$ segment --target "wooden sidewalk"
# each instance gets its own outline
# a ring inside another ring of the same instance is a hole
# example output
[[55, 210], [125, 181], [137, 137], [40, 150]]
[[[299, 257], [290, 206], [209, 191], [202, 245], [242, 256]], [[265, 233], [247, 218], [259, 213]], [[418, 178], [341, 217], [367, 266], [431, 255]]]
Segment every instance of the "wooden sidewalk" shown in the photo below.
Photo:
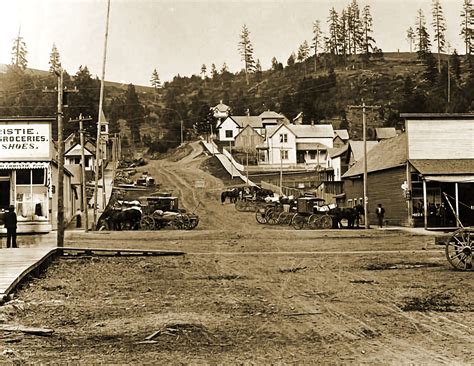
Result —
[[27, 276], [32, 272], [37, 269], [52, 257], [56, 252], [58, 248], [46, 247], [33, 247], [31, 248], [4, 248], [0, 249], [0, 305], [4, 301], [7, 295]]

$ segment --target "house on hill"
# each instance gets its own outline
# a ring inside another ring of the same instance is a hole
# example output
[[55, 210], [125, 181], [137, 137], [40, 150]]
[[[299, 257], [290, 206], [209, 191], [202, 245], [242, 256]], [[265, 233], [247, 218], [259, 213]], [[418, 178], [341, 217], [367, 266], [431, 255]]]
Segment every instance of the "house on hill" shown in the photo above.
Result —
[[[406, 132], [392, 138], [382, 140], [369, 151], [367, 160], [368, 212], [370, 222], [376, 222], [375, 209], [379, 202], [385, 207], [387, 220], [390, 224], [430, 228], [441, 227], [457, 227], [456, 215], [464, 226], [474, 225], [474, 151], [474, 114], [421, 114], [401, 114], [405, 119], [405, 128]], [[363, 161], [359, 160], [343, 176], [346, 204], [350, 206], [363, 201]]]
[[349, 140], [349, 134], [347, 129], [337, 129], [335, 130], [334, 131], [333, 145], [336, 149], [337, 148], [344, 146]]
[[267, 133], [264, 144], [257, 147], [259, 151], [259, 165], [270, 165], [290, 167], [295, 167], [321, 169], [327, 168], [328, 156], [328, 149], [333, 148], [333, 141], [334, 133], [332, 125], [282, 125], [267, 128]]
[[213, 107], [211, 107], [211, 111], [213, 112], [214, 119], [215, 117], [218, 122], [218, 125], [221, 121], [221, 120], [226, 118], [230, 115], [231, 109], [230, 107], [224, 104], [222, 100], [220, 100], [219, 104]]

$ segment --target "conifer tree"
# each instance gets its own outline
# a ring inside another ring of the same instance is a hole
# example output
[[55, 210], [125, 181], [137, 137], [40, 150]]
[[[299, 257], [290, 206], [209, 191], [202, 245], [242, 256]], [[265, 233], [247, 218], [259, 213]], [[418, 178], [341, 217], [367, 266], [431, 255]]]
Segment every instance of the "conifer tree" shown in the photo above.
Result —
[[215, 64], [213, 62], [211, 65], [211, 74], [212, 78], [216, 78], [218, 76], [218, 72]]
[[289, 57], [287, 61], [287, 66], [293, 66], [295, 64], [296, 56], [294, 52], [292, 52]]
[[246, 79], [246, 83], [249, 84], [249, 74], [255, 71], [255, 62], [253, 56], [254, 50], [250, 38], [250, 32], [245, 24], [244, 24], [241, 31], [240, 37], [240, 41], [238, 44], [238, 49], [241, 55], [241, 59], [244, 63], [244, 68]]
[[26, 44], [23, 38], [20, 34], [20, 29], [17, 37], [14, 41], [12, 49], [12, 64], [21, 70], [25, 70], [27, 67], [28, 62], [27, 61], [26, 56], [28, 52], [27, 49]]
[[441, 52], [444, 52], [445, 41], [446, 23], [443, 12], [442, 7], [439, 0], [433, 0], [432, 5], [432, 14], [433, 18], [432, 20], [432, 24], [434, 31], [434, 37], [433, 39], [437, 46], [438, 62], [438, 72], [441, 72]]
[[406, 34], [406, 38], [409, 43], [410, 49], [410, 53], [412, 53], [414, 41], [415, 41], [415, 33], [412, 27], [410, 26], [407, 30]]
[[361, 45], [363, 32], [361, 24], [360, 12], [358, 4], [356, 0], [352, 0], [348, 7], [347, 13], [348, 21], [347, 25], [348, 27], [348, 42], [349, 48], [352, 48], [352, 52], [350, 49], [348, 53], [356, 54]]
[[312, 48], [314, 51], [314, 70], [316, 73], [317, 67], [317, 60], [318, 52], [321, 48], [323, 39], [323, 34], [321, 30], [320, 21], [321, 20], [316, 20], [313, 24], [313, 29]]
[[60, 57], [59, 52], [55, 44], [53, 43], [52, 49], [50, 54], [50, 58], [49, 62], [50, 66], [49, 71], [52, 73], [56, 72], [54, 71], [61, 67]]
[[462, 7], [461, 18], [461, 31], [460, 35], [463, 37], [465, 46], [465, 53], [467, 57], [473, 52], [474, 36], [474, 8], [472, 4], [472, 0], [464, 0]]
[[417, 51], [419, 59], [424, 59], [427, 53], [430, 53], [430, 49], [431, 45], [430, 38], [426, 28], [426, 23], [424, 15], [422, 9], [419, 9], [417, 13], [416, 29], [417, 39]]
[[362, 41], [363, 51], [367, 57], [372, 49], [373, 51], [375, 41], [371, 34], [373, 31], [372, 27], [373, 21], [370, 11], [370, 6], [366, 5], [363, 9], [362, 14], [362, 22], [363, 36]]
[[156, 90], [162, 87], [160, 79], [156, 69], [156, 67], [153, 72], [150, 80], [151, 84], [152, 87]]
[[326, 46], [329, 52], [334, 55], [338, 55], [338, 49], [339, 41], [338, 37], [339, 21], [339, 16], [334, 7], [330, 9], [328, 20], [327, 20], [329, 33], [326, 39]]
[[205, 79], [206, 78], [207, 68], [205, 64], [202, 64], [201, 69], [201, 75], [202, 79]]

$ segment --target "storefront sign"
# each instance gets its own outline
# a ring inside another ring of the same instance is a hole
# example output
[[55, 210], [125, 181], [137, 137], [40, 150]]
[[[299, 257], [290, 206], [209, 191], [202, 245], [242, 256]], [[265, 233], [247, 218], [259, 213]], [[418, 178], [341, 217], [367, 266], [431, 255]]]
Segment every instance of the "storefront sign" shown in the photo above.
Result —
[[10, 121], [0, 121], [0, 154], [2, 160], [43, 159], [51, 159], [51, 154], [50, 144], [51, 142], [51, 126], [50, 122]]

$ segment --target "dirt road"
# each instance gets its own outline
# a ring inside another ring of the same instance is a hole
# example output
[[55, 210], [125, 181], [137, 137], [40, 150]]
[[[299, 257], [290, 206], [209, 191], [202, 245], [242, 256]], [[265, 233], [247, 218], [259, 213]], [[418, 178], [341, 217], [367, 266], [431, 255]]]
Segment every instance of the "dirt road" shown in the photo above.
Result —
[[[5, 322], [51, 328], [56, 332], [49, 338], [15, 333], [0, 333], [0, 361], [37, 362], [55, 362], [161, 364], [470, 364], [474, 357], [474, 337], [473, 272], [452, 272], [432, 237], [392, 230], [316, 231], [258, 225], [251, 213], [237, 212], [231, 204], [221, 205], [218, 198], [223, 185], [221, 180], [208, 174], [203, 164], [207, 158], [196, 143], [184, 159], [154, 161], [146, 167], [162, 185], [174, 189], [187, 209], [196, 208], [202, 220], [194, 231], [67, 233], [66, 245], [85, 246], [175, 249], [187, 251], [184, 257], [106, 258], [87, 257], [58, 259], [44, 275], [26, 285], [0, 313]], [[205, 188], [195, 188], [196, 181], [204, 182]]]

